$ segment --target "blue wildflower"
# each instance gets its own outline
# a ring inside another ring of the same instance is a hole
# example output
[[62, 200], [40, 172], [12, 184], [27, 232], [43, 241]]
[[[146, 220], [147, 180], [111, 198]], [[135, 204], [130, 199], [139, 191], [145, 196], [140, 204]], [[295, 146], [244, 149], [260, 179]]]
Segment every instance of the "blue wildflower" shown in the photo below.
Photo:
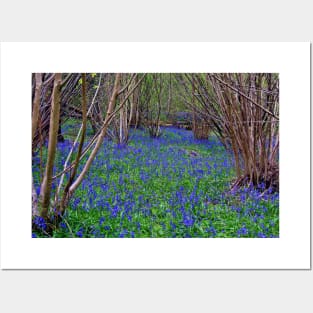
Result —
[[183, 218], [183, 222], [186, 227], [190, 227], [193, 226], [194, 222], [194, 221], [191, 216], [189, 216], [185, 215]]
[[217, 233], [215, 228], [213, 227], [215, 226], [209, 226], [211, 227], [207, 230], [212, 234], [212, 237], [215, 237]]
[[34, 220], [34, 224], [41, 230], [45, 230], [47, 229], [47, 225], [45, 219], [39, 216], [35, 216]]
[[105, 219], [105, 217], [101, 217], [99, 220], [99, 224], [102, 225], [104, 223]]
[[260, 232], [257, 234], [258, 239], [259, 238], [266, 238], [267, 237], [264, 233]]
[[83, 237], [83, 233], [84, 229], [82, 228], [80, 228], [79, 231], [76, 232], [76, 236], [82, 238]]
[[67, 227], [66, 223], [62, 222], [61, 221], [60, 226], [61, 228], [66, 229]]
[[237, 235], [240, 237], [242, 235], [247, 235], [248, 234], [248, 230], [245, 226], [241, 228], [237, 231]]
[[117, 216], [119, 209], [117, 205], [115, 205], [111, 210], [111, 216], [113, 217], [117, 217]]

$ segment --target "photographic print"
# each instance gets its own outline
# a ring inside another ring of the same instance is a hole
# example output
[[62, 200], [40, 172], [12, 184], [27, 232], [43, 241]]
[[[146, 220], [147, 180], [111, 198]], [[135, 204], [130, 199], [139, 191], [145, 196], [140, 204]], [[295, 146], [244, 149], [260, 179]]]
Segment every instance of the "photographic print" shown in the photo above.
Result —
[[310, 152], [309, 137], [310, 127], [310, 43], [58, 43], [1, 43], [1, 266], [5, 269], [310, 269]]
[[32, 73], [32, 237], [75, 238], [267, 238], [279, 237], [279, 75], [275, 73]]

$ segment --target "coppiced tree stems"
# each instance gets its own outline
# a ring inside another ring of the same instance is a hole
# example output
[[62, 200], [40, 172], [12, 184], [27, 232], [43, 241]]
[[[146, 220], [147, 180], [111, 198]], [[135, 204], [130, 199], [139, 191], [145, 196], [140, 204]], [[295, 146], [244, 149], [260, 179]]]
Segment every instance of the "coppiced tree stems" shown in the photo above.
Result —
[[[37, 132], [35, 127], [33, 127], [34, 131], [32, 145], [33, 150], [37, 149], [37, 148], [42, 146], [42, 145], [49, 135], [50, 117], [52, 97], [54, 81], [55, 74], [46, 74], [42, 73], [42, 82], [40, 96], [40, 103], [39, 118], [37, 126]], [[62, 92], [60, 96], [62, 101], [61, 106], [60, 117], [69, 109], [65, 106], [71, 102], [76, 95], [79, 89], [78, 84], [81, 74], [74, 73], [76, 74], [68, 74], [67, 76], [61, 83]], [[33, 118], [32, 123], [35, 121]]]
[[[114, 118], [120, 110], [126, 103], [128, 99], [132, 94], [137, 87], [141, 84], [145, 76], [145, 74], [142, 75], [142, 76], [137, 82], [134, 87], [130, 89], [124, 99], [117, 105], [116, 105], [114, 110], [110, 116], [109, 120], [108, 118], [108, 123], [110, 124]], [[84, 149], [80, 158], [80, 161], [92, 147], [98, 139], [100, 134], [104, 127], [108, 127], [109, 126], [109, 125], [103, 123], [105, 122], [103, 121], [102, 125], [98, 131], [89, 142]], [[64, 164], [64, 167], [63, 171], [55, 175], [53, 178], [54, 179], [62, 175], [63, 176], [64, 174], [72, 169], [74, 165], [74, 163], [70, 164], [72, 165], [66, 166]], [[121, 94], [121, 90], [120, 89], [117, 96]], [[71, 155], [73, 149], [73, 147], [70, 152]], [[69, 160], [68, 161], [68, 156], [66, 163], [67, 164]], [[77, 139], [78, 141], [77, 136], [75, 142]]]
[[142, 74], [141, 77], [137, 74], [131, 74], [129, 79], [126, 77], [130, 74], [122, 74], [121, 81], [126, 80], [125, 86], [118, 92], [119, 103], [114, 111], [112, 115], [114, 116], [118, 112], [120, 114], [113, 119], [113, 130], [108, 128], [108, 133], [110, 137], [118, 144], [124, 145], [128, 143], [129, 139], [129, 131], [131, 125], [137, 127], [140, 118], [139, 113], [139, 99], [140, 95], [139, 86], [142, 82], [146, 76], [146, 74]]
[[[66, 206], [71, 196], [81, 183], [88, 171], [102, 144], [108, 128], [113, 119], [119, 112], [124, 107], [125, 103], [142, 81], [145, 75], [142, 76], [136, 83], [127, 93], [123, 100], [119, 104], [117, 107], [116, 102], [118, 97], [121, 93], [120, 87], [121, 79], [122, 74], [118, 73], [115, 76], [114, 84], [110, 100], [109, 101], [107, 110], [105, 118], [101, 129], [98, 134], [95, 138], [96, 142], [94, 147], [82, 170], [79, 175], [76, 179], [71, 185], [68, 192], [67, 199], [65, 203]], [[93, 141], [90, 141], [89, 147], [91, 146]]]
[[110, 137], [118, 144], [122, 145], [126, 145], [129, 140], [129, 132], [130, 126], [132, 122], [133, 117], [136, 98], [136, 92], [138, 88], [138, 74], [121, 74], [121, 82], [125, 81], [124, 87], [119, 90], [118, 95], [119, 100], [123, 105], [119, 111], [119, 115], [114, 118], [113, 123], [113, 130], [110, 130], [109, 133]]
[[[275, 115], [276, 114], [272, 112], [253, 99], [246, 95], [238, 89], [232, 86], [221, 79], [215, 74], [210, 75], [223, 84], [228, 88], [239, 94], [241, 96], [245, 98], [256, 106], [263, 110], [265, 112], [269, 114], [275, 118], [275, 119], [279, 120], [279, 117]], [[253, 79], [251, 81], [253, 84]], [[249, 74], [252, 75], [254, 74]]]
[[237, 178], [233, 185], [233, 188], [249, 183], [257, 186], [261, 184], [278, 189], [278, 123], [279, 119], [278, 112], [278, 74], [268, 74], [244, 73], [226, 74], [186, 74], [185, 77], [190, 85], [183, 81], [187, 94], [192, 87], [192, 94], [196, 101], [192, 98], [187, 101], [195, 113], [205, 117], [210, 126], [227, 148], [233, 152]]
[[119, 89], [120, 79], [121, 74], [119, 73], [118, 72], [115, 76], [115, 80], [112, 94], [109, 102], [106, 116], [103, 125], [102, 129], [98, 137], [96, 144], [91, 153], [84, 167], [77, 178], [73, 183], [69, 189], [69, 198], [81, 183], [84, 177], [88, 171], [97, 153], [101, 146], [106, 133], [108, 127], [112, 119], [112, 117]]
[[[57, 204], [61, 189], [61, 188], [63, 184], [64, 178], [66, 171], [73, 168], [74, 164], [72, 164], [68, 169], [68, 162], [69, 162], [75, 148], [81, 135], [84, 126], [84, 122], [82, 122], [82, 124], [76, 137], [73, 144], [71, 149], [67, 157], [63, 167], [63, 171], [61, 174], [60, 182], [59, 183], [57, 193], [56, 191], [55, 201]], [[101, 83], [102, 75], [101, 73], [99, 77], [99, 82], [94, 95], [93, 97], [87, 113], [87, 118], [91, 113], [93, 109], [97, 95], [98, 95]], [[53, 179], [57, 178], [58, 176], [57, 174]]]
[[82, 121], [81, 136], [79, 145], [78, 150], [74, 164], [74, 167], [72, 171], [66, 186], [64, 190], [63, 197], [60, 207], [59, 212], [61, 215], [64, 213], [67, 202], [69, 190], [75, 178], [79, 162], [81, 156], [86, 133], [87, 123], [87, 107], [86, 86], [86, 75], [84, 72], [82, 75]]

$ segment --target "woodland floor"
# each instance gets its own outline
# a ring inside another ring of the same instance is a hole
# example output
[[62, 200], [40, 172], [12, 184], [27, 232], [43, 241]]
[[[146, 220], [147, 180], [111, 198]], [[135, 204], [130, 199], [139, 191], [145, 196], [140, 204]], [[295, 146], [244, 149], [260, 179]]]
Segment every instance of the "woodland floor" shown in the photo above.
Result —
[[[157, 139], [151, 139], [148, 133], [142, 130], [132, 130], [128, 146], [121, 147], [106, 139], [87, 176], [72, 198], [66, 214], [58, 229], [53, 233], [53, 237], [165, 237], [170, 238], [181, 237], [279, 237], [279, 193], [263, 193], [262, 189], [243, 188], [234, 192], [229, 192], [231, 183], [234, 179], [234, 166], [232, 157], [214, 136], [210, 136], [208, 140], [195, 140], [191, 131], [172, 128], [163, 128], [162, 136]], [[57, 163], [55, 173], [61, 171], [78, 126], [70, 122], [64, 127], [65, 143], [58, 143]], [[40, 161], [39, 152], [33, 158], [33, 172], [35, 184], [39, 189]], [[44, 237], [42, 233], [33, 231], [33, 237]], [[46, 151], [42, 151], [44, 159]], [[58, 184], [55, 180], [53, 188]]]

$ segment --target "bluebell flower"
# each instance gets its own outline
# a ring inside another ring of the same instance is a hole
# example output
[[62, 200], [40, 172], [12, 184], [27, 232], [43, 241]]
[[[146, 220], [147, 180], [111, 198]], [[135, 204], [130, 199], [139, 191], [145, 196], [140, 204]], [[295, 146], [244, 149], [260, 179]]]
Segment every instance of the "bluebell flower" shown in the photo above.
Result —
[[119, 209], [117, 205], [115, 205], [111, 210], [111, 216], [113, 217], [117, 217], [117, 216]]
[[245, 193], [241, 193], [240, 196], [240, 198], [241, 202], [245, 202], [246, 200], [246, 194]]
[[237, 231], [237, 235], [240, 237], [242, 235], [247, 235], [248, 234], [248, 230], [245, 226], [241, 228]]
[[82, 238], [83, 236], [84, 229], [82, 228], [80, 228], [79, 231], [76, 232], [76, 236]]
[[190, 227], [193, 226], [194, 222], [194, 221], [191, 216], [189, 216], [185, 215], [183, 218], [183, 222], [186, 227]]
[[215, 237], [217, 233], [215, 228], [213, 227], [215, 226], [209, 226], [211, 227], [207, 230], [212, 234], [212, 237]]
[[67, 227], [66, 223], [64, 222], [62, 222], [59, 224], [61, 228], [66, 229]]
[[39, 216], [35, 216], [34, 219], [34, 223], [38, 228], [42, 230], [46, 230], [47, 229], [47, 225], [45, 219]]
[[239, 213], [240, 213], [242, 209], [240, 207], [232, 206], [231, 205], [231, 210], [236, 212]]

